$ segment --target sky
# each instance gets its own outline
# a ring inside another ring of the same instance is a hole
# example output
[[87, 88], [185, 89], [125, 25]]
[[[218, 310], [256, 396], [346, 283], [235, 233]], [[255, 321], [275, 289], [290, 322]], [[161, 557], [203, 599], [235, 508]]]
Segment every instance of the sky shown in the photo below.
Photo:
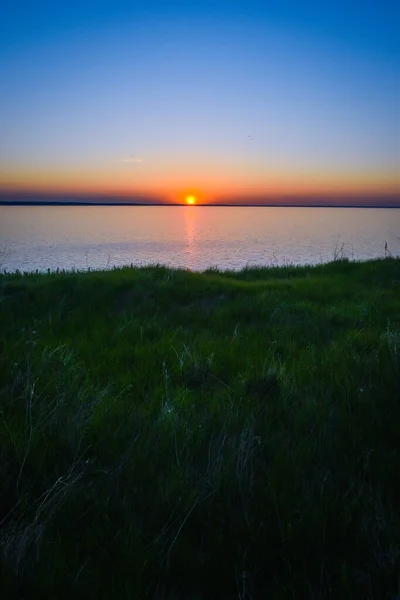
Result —
[[303, 202], [400, 204], [400, 3], [396, 0], [262, 0], [207, 0], [77, 1], [3, 0], [0, 4], [0, 197], [95, 197], [182, 203], [189, 194], [200, 203], [226, 203]]

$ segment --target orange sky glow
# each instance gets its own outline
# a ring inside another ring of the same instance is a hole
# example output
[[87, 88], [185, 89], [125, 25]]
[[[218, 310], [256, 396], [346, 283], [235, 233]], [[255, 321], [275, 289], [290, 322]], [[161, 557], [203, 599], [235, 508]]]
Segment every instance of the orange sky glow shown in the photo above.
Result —
[[62, 168], [51, 170], [41, 168], [31, 169], [15, 168], [0, 172], [0, 194], [5, 198], [16, 194], [37, 195], [41, 194], [81, 196], [114, 196], [119, 199], [128, 199], [142, 198], [149, 202], [181, 203], [185, 204], [188, 196], [194, 196], [197, 204], [229, 203], [246, 202], [267, 203], [273, 201], [284, 202], [287, 197], [298, 199], [320, 196], [327, 199], [335, 197], [335, 203], [340, 203], [342, 197], [385, 196], [393, 198], [400, 197], [400, 177], [394, 170], [361, 172], [347, 172], [299, 171], [286, 172], [277, 169], [263, 172], [254, 168], [250, 174], [243, 170], [223, 169], [219, 172], [211, 169], [209, 173], [197, 173], [191, 168], [188, 173], [178, 170], [166, 172], [161, 169], [155, 169], [154, 175], [149, 169], [139, 177], [131, 170], [115, 167], [94, 169]]

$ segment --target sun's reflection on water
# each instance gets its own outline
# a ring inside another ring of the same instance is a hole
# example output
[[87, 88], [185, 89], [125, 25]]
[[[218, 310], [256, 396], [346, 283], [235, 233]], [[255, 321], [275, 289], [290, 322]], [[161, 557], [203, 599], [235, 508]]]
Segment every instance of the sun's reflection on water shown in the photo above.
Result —
[[196, 247], [195, 249], [196, 241], [196, 226], [195, 222], [196, 216], [195, 212], [196, 210], [194, 206], [188, 206], [185, 211], [185, 236], [186, 246], [185, 250], [186, 260], [186, 267], [192, 270], [195, 265], [196, 260], [195, 259]]

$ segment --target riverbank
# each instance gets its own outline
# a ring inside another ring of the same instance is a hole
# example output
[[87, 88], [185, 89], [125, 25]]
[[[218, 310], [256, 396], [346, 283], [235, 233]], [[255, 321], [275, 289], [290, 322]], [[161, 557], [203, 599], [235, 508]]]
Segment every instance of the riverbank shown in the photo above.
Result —
[[0, 547], [2, 566], [0, 590], [5, 598], [152, 598], [156, 599], [269, 598], [357, 598], [390, 599], [399, 594], [400, 518], [400, 446], [400, 259], [384, 259], [360, 263], [340, 261], [314, 267], [253, 268], [238, 272], [191, 272], [160, 267], [130, 268], [88, 273], [8, 274], [0, 275], [0, 452]]

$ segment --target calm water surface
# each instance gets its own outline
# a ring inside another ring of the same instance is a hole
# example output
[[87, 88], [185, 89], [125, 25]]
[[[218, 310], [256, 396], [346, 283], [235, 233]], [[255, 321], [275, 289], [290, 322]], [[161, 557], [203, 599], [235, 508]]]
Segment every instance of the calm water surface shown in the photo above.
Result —
[[2, 207], [0, 209], [0, 266], [8, 270], [84, 269], [102, 268], [129, 264], [138, 265], [158, 263], [195, 270], [203, 270], [212, 266], [222, 269], [239, 269], [249, 265], [313, 264], [332, 260], [338, 252], [351, 259], [367, 259], [384, 256], [385, 241], [393, 255], [400, 255], [400, 209], [229, 207], [119, 207], [55, 206]]

